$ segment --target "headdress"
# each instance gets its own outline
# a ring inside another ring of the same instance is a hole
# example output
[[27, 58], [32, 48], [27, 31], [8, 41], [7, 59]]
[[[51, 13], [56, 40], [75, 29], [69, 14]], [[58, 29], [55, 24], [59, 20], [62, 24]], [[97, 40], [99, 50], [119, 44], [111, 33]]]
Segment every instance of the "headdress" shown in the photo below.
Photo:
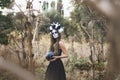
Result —
[[63, 26], [62, 28], [61, 26], [58, 22], [56, 23], [53, 22], [50, 26], [50, 35], [51, 33], [54, 38], [58, 38], [59, 36], [59, 32], [60, 34], [63, 30]]

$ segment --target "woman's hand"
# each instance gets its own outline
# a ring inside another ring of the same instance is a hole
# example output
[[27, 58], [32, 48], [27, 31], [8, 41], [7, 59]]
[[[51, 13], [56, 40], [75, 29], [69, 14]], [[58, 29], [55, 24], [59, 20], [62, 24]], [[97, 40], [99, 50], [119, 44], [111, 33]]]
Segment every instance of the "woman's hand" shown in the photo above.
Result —
[[53, 56], [53, 59], [50, 60], [51, 62], [56, 60], [60, 57], [58, 56]]

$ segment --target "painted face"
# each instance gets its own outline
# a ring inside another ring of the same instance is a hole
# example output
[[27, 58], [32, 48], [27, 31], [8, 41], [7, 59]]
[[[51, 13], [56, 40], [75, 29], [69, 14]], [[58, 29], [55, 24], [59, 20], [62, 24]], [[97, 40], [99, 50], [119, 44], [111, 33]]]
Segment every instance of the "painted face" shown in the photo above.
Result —
[[54, 38], [58, 38], [59, 36], [58, 32], [56, 31], [58, 30], [52, 30], [52, 35]]

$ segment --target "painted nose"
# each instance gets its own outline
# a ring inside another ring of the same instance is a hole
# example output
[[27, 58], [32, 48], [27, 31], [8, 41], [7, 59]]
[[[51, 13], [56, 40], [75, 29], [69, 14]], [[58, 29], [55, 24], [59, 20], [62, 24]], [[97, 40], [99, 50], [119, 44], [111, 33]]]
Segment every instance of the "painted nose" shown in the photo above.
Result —
[[53, 36], [54, 38], [58, 38], [59, 34], [58, 36], [58, 33], [54, 33]]

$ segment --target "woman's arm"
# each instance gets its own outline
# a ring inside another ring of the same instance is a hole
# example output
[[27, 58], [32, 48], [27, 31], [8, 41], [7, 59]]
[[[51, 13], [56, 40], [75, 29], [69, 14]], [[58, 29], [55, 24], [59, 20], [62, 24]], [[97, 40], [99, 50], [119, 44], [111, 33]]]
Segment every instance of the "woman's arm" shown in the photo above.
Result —
[[62, 43], [60, 40], [59, 45], [63, 53], [61, 56], [54, 56], [58, 59], [59, 58], [67, 58], [68, 57], [67, 52], [67, 50], [63, 43], [63, 41]]
[[67, 58], [68, 56], [67, 54], [67, 50], [63, 43], [62, 43], [60, 40], [59, 45], [63, 53], [62, 55], [58, 56], [53, 56], [53, 59], [49, 61], [55, 61], [57, 59], [63, 58]]

